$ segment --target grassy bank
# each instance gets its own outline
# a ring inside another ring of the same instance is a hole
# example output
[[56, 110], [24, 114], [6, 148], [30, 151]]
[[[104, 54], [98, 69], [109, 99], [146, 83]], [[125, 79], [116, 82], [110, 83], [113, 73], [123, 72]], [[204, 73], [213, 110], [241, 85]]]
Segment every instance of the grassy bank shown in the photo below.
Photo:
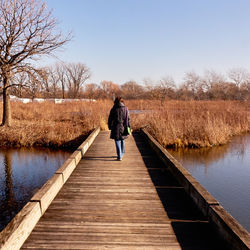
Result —
[[222, 101], [191, 101], [187, 102], [183, 101], [170, 101], [163, 103], [152, 103], [151, 107], [152, 113], [145, 114], [143, 118], [140, 118], [136, 125], [143, 124], [148, 124], [148, 131], [165, 147], [203, 147], [224, 144], [228, 142], [233, 136], [246, 132], [250, 132], [250, 102]]
[[[132, 128], [136, 130], [145, 125], [150, 132], [163, 146], [168, 147], [172, 146], [181, 147], [189, 146], [194, 147], [200, 147], [209, 146], [227, 143], [232, 136], [245, 132], [250, 132], [250, 102], [221, 101], [169, 101], [165, 102], [141, 100], [137, 101], [127, 101], [126, 104], [130, 110], [151, 110], [142, 114], [131, 114], [131, 120]], [[35, 103], [30, 104], [12, 103], [13, 125], [11, 128], [0, 127], [0, 146], [29, 146], [70, 147], [75, 147], [97, 126], [101, 126], [102, 129], [107, 129], [107, 119], [112, 103], [111, 101], [99, 101], [88, 103], [67, 103], [63, 104], [43, 103], [39, 104]]]
[[0, 127], [0, 146], [13, 146], [17, 147], [22, 146], [28, 147], [33, 146], [41, 146], [59, 148], [77, 147], [95, 127], [100, 125], [104, 130], [106, 127], [106, 123], [103, 117], [107, 117], [108, 109], [113, 103], [104, 101], [101, 103], [67, 103], [63, 104], [43, 103], [31, 103], [27, 104], [17, 103], [12, 103], [12, 112], [13, 124], [11, 128]]

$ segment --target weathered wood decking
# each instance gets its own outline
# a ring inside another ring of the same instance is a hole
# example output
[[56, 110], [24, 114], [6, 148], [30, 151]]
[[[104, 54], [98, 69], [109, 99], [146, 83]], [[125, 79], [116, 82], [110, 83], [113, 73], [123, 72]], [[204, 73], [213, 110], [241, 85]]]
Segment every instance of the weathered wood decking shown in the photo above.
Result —
[[138, 133], [126, 140], [126, 151], [123, 161], [116, 161], [115, 147], [113, 141], [109, 139], [109, 132], [101, 132], [98, 136], [48, 209], [38, 223], [30, 236], [21, 249], [122, 249], [148, 249], [152, 250], [171, 249], [226, 249], [213, 231], [206, 219], [200, 213], [181, 187], [166, 169], [162, 167], [162, 163], [157, 158]]

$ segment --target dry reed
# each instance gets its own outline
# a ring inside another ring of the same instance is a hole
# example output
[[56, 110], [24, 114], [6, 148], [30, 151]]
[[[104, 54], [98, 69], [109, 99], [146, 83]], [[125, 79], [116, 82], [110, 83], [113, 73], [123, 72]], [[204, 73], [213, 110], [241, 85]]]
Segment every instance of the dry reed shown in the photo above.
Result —
[[[241, 133], [250, 131], [250, 102], [222, 101], [166, 101], [166, 102], [142, 100], [125, 101], [130, 110], [145, 110], [145, 113], [135, 114], [131, 113], [131, 124], [133, 129], [136, 130], [146, 125], [151, 134], [165, 147], [200, 147], [217, 145], [227, 143], [233, 136]], [[0, 146], [37, 146], [74, 148], [97, 126], [101, 126], [102, 130], [107, 130], [107, 120], [110, 108], [113, 106], [111, 101], [102, 100], [95, 102], [76, 102], [60, 104], [48, 103], [34, 103], [28, 104], [16, 103], [12, 103], [13, 122], [13, 126], [9, 128], [4, 127], [0, 127]]]
[[103, 101], [101, 102], [92, 103], [80, 102], [72, 102], [61, 104], [56, 104], [47, 102], [43, 103], [31, 103], [27, 104], [19, 103], [12, 103], [12, 110], [13, 124], [10, 128], [6, 127], [0, 127], [0, 145], [3, 146], [27, 146], [25, 147], [34, 146], [41, 146], [59, 148], [74, 148], [82, 142], [86, 137], [95, 127], [100, 126], [104, 129], [106, 129], [106, 118], [108, 114], [108, 109], [112, 106], [112, 102], [108, 101]]
[[[191, 101], [187, 102], [183, 101], [168, 101], [163, 103], [156, 103], [150, 107], [153, 112], [146, 113], [143, 119], [150, 133], [165, 147], [202, 147], [225, 144], [234, 136], [246, 132], [250, 132], [250, 102], [222, 101]], [[137, 124], [142, 123], [140, 118]]]

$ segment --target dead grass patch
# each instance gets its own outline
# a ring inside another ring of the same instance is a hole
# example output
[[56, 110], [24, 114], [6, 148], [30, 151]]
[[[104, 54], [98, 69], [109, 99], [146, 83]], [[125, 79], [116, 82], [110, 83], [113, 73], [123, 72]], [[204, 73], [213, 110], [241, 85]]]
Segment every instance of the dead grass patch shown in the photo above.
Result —
[[[241, 133], [250, 131], [250, 102], [224, 101], [166, 101], [166, 102], [142, 100], [125, 101], [130, 110], [147, 110], [147, 112], [138, 114], [131, 114], [131, 124], [134, 131], [146, 126], [151, 134], [165, 147], [203, 147], [224, 144], [228, 142], [233, 136]], [[28, 104], [16, 103], [12, 103], [13, 124], [12, 128], [0, 127], [0, 146], [23, 146], [28, 147], [35, 146], [58, 147], [56, 148], [69, 147], [76, 147], [95, 127], [99, 126], [104, 130], [108, 130], [107, 123], [108, 115], [113, 102], [105, 100], [101, 100], [96, 102], [76, 102], [60, 104], [46, 103], [34, 103]], [[0, 111], [2, 114], [2, 107], [0, 107]]]

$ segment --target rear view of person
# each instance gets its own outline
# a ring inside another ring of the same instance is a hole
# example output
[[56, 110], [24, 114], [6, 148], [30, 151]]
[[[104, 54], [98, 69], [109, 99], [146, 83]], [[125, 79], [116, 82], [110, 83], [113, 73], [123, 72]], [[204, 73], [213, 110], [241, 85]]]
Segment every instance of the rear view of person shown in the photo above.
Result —
[[109, 117], [108, 120], [108, 126], [111, 131], [110, 138], [115, 140], [115, 144], [117, 153], [117, 160], [121, 161], [123, 156], [125, 152], [125, 145], [124, 138], [125, 140], [128, 136], [129, 135], [124, 135], [124, 131], [126, 126], [130, 127], [129, 122], [129, 117], [128, 108], [125, 106], [124, 101], [121, 97], [116, 97], [115, 102], [114, 100], [114, 105], [110, 111]]

